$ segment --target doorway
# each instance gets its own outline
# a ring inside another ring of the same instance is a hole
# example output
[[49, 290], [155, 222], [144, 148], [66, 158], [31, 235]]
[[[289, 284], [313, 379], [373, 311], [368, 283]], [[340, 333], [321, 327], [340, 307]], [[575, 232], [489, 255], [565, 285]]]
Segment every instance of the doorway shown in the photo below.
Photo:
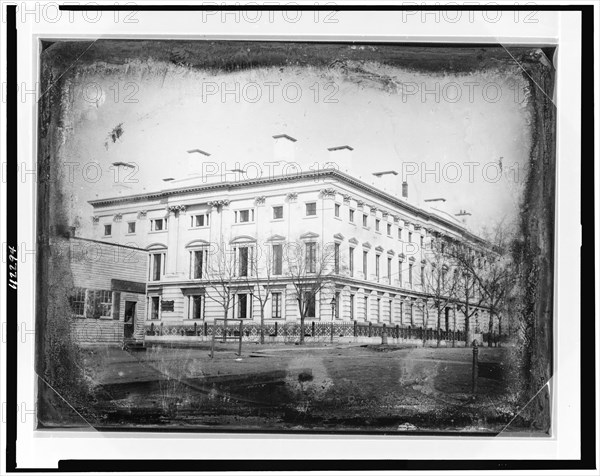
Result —
[[125, 301], [124, 322], [124, 339], [132, 339], [134, 332], [135, 328], [136, 308], [137, 302], [131, 301]]

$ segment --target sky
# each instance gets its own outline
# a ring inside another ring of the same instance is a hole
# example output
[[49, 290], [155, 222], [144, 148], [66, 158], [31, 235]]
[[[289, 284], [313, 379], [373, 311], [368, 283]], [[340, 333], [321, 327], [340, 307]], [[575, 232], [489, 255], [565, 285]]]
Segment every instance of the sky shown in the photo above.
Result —
[[[266, 164], [274, 160], [272, 135], [287, 134], [295, 138], [295, 162], [304, 170], [325, 166], [331, 159], [327, 148], [344, 145], [353, 147], [351, 162], [337, 163], [340, 169], [371, 183], [374, 171], [398, 170], [398, 191], [403, 174], [409, 184], [410, 200], [423, 207], [427, 198], [445, 198], [446, 211], [452, 214], [464, 209], [470, 213], [469, 226], [475, 233], [502, 220], [516, 219], [526, 173], [532, 133], [526, 91], [516, 70], [457, 75], [437, 75], [417, 73], [377, 63], [363, 64], [353, 72], [340, 68], [293, 67], [259, 68], [231, 73], [216, 73], [177, 66], [141, 65], [132, 60], [128, 68], [82, 69], [72, 82], [72, 107], [69, 117], [72, 132], [63, 146], [63, 158], [75, 164], [69, 184], [72, 218], [80, 223], [82, 236], [90, 236], [92, 208], [87, 201], [99, 198], [154, 191], [164, 187], [163, 177], [182, 178], [192, 172], [201, 174], [210, 161], [208, 170], [249, 167], [249, 174], [282, 173], [284, 168]], [[116, 178], [111, 163], [124, 162], [136, 164], [135, 174]], [[109, 133], [120, 124], [122, 133], [114, 142]], [[210, 157], [186, 152], [195, 148], [211, 153]]]

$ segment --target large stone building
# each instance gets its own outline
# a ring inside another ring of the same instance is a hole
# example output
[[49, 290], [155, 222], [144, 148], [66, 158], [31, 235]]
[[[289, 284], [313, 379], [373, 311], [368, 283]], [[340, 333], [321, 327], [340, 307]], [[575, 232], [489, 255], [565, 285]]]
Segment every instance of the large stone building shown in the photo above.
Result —
[[[93, 200], [95, 239], [142, 248], [148, 250], [146, 324], [180, 325], [194, 321], [213, 321], [224, 317], [224, 306], [217, 292], [217, 277], [208, 270], [219, 268], [232, 295], [231, 306], [226, 306], [228, 318], [260, 320], [260, 303], [256, 296], [258, 286], [274, 282], [265, 311], [266, 322], [297, 322], [300, 317], [296, 293], [285, 252], [291, 244], [305, 248], [307, 259], [317, 261], [316, 256], [326, 248], [332, 250], [332, 259], [326, 263], [328, 283], [308, 307], [307, 320], [331, 321], [336, 319], [381, 322], [404, 326], [436, 327], [436, 319], [426, 310], [428, 294], [423, 285], [423, 273], [426, 265], [425, 252], [433, 237], [467, 243], [475, 249], [487, 246], [486, 242], [472, 233], [453, 216], [420, 208], [409, 202], [406, 182], [399, 197], [340, 171], [332, 168], [301, 173], [245, 179], [240, 170], [216, 179], [198, 176], [165, 181], [162, 189], [155, 192]], [[463, 328], [464, 317], [454, 304], [445, 309], [442, 329]], [[222, 262], [217, 267], [214, 261], [223, 259], [213, 250], [225, 247], [229, 252], [233, 264], [229, 270]], [[395, 171], [374, 173], [374, 180], [381, 182], [399, 180]], [[486, 321], [483, 310], [470, 322], [475, 333]], [[274, 136], [281, 148], [296, 141], [286, 135]], [[350, 153], [352, 148], [345, 146], [329, 149], [333, 153]]]

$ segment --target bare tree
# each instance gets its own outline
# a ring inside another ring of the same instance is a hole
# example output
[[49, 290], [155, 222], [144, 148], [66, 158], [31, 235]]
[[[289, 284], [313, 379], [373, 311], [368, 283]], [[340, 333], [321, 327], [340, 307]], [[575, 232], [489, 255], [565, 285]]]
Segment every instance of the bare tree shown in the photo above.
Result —
[[234, 305], [234, 284], [239, 281], [238, 274], [236, 270], [236, 258], [233, 249], [227, 247], [225, 243], [222, 243], [218, 246], [211, 246], [203, 277], [206, 282], [206, 287], [211, 290], [204, 295], [209, 299], [219, 304], [223, 310], [224, 326], [226, 330], [229, 311]]
[[304, 344], [305, 328], [305, 320], [308, 315], [308, 311], [315, 306], [317, 298], [320, 292], [327, 287], [335, 270], [332, 264], [334, 260], [334, 246], [325, 245], [312, 241], [288, 243], [286, 251], [287, 272], [293, 286], [295, 298], [298, 304], [300, 316], [300, 343]]
[[456, 301], [457, 280], [454, 271], [454, 262], [450, 254], [445, 251], [445, 243], [434, 241], [426, 252], [426, 263], [423, 269], [423, 274], [422, 278], [423, 290], [428, 296], [427, 301], [431, 302], [436, 313], [437, 319], [437, 346], [440, 347], [441, 335], [441, 319], [442, 315], [449, 305]]
[[264, 345], [264, 331], [265, 309], [268, 302], [271, 298], [272, 292], [275, 282], [273, 278], [274, 266], [281, 266], [278, 264], [274, 263], [274, 255], [273, 248], [268, 245], [264, 247], [257, 247], [255, 255], [249, 264], [250, 272], [246, 274], [244, 279], [248, 286], [253, 289], [253, 296], [257, 299], [260, 309], [260, 343]]

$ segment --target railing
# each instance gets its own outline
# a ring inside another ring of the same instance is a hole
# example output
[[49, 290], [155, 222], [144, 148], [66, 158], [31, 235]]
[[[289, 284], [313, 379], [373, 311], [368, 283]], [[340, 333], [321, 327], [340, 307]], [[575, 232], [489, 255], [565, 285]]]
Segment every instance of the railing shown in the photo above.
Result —
[[[465, 340], [465, 334], [463, 330], [445, 330], [377, 323], [369, 323], [354, 321], [345, 321], [323, 322], [311, 321], [304, 324], [304, 340], [311, 342], [334, 342], [341, 338], [381, 338], [385, 332], [388, 338], [402, 340], [432, 341], [437, 342], [439, 333], [439, 340], [447, 342], [460, 342]], [[240, 330], [240, 321], [232, 319], [226, 325], [203, 322], [196, 322], [184, 325], [170, 326], [151, 324], [145, 331], [145, 336], [175, 336], [179, 337], [192, 336], [212, 338], [213, 334], [217, 339], [226, 336], [239, 336]], [[299, 342], [301, 333], [301, 327], [299, 323], [274, 322], [264, 324], [264, 331], [265, 343], [274, 340], [288, 342]], [[261, 324], [252, 322], [246, 323], [242, 321], [241, 331], [243, 341], [259, 342], [261, 334]]]

